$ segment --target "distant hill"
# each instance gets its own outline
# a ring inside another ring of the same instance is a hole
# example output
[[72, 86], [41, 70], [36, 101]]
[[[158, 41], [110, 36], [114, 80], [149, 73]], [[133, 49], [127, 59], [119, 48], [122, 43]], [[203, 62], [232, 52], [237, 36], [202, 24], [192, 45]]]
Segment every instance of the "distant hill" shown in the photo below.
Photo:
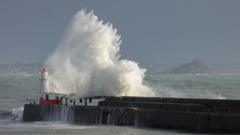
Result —
[[212, 73], [214, 72], [199, 59], [196, 59], [191, 62], [187, 63], [186, 63], [177, 67], [175, 67], [166, 72], [166, 73], [175, 74], [207, 74]]
[[41, 63], [33, 63], [29, 64], [12, 64], [0, 65], [0, 73], [36, 73], [40, 72], [42, 65]]

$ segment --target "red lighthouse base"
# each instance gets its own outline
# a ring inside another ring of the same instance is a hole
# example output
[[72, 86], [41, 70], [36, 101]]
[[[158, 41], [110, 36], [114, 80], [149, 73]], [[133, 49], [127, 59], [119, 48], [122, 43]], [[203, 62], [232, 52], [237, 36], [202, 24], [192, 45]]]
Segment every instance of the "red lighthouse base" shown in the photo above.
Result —
[[59, 105], [60, 103], [59, 99], [45, 99], [42, 97], [40, 97], [39, 102], [40, 105]]

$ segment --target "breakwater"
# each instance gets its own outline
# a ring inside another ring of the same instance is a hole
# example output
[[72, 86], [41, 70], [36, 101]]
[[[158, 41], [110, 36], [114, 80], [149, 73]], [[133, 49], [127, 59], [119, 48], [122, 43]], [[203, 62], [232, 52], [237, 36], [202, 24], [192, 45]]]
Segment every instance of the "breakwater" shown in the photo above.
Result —
[[[176, 129], [185, 130], [203, 133], [240, 133], [240, 100], [231, 100], [209, 99], [172, 98], [161, 98], [139, 97], [101, 97], [101, 101], [98, 97], [91, 97], [87, 98], [81, 99], [75, 101], [74, 104], [47, 105], [29, 104], [25, 104], [24, 110], [23, 121], [68, 121], [76, 124], [93, 125], [97, 124], [130, 126], [155, 128]], [[99, 102], [94, 106], [87, 104], [94, 101], [96, 100]], [[77, 104], [81, 101], [85, 101], [84, 104]]]

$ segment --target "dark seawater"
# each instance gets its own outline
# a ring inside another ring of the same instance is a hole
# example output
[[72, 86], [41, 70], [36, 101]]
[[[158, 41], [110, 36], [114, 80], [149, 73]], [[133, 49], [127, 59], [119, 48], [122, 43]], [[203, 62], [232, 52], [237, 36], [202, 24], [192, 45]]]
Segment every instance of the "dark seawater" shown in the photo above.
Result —
[[200, 75], [200, 74], [195, 75], [191, 74], [156, 74], [152, 75], [147, 75], [145, 79], [148, 83], [149, 85], [153, 87], [154, 91], [156, 92], [158, 96], [170, 97], [203, 98], [207, 98], [228, 99], [240, 99], [240, 74], [204, 74]]
[[[186, 133], [181, 131], [173, 130], [169, 130], [143, 129], [132, 127], [104, 126], [93, 126], [75, 125], [69, 124], [65, 122], [37, 122], [25, 123], [21, 122], [21, 117], [24, 103], [31, 101], [33, 99], [37, 99], [39, 95], [40, 87], [40, 75], [36, 73], [32, 74], [16, 74], [0, 73], [0, 135], [40, 135], [44, 134], [51, 135], [98, 135], [108, 135], [112, 134], [119, 135], [135, 135], [140, 134], [144, 135], [148, 134], [155, 135], [186, 135], [192, 133]], [[217, 98], [240, 99], [240, 75], [232, 74], [187, 75], [180, 75], [158, 74], [148, 74], [145, 79], [146, 83], [152, 87], [158, 96], [177, 97], [207, 98]]]

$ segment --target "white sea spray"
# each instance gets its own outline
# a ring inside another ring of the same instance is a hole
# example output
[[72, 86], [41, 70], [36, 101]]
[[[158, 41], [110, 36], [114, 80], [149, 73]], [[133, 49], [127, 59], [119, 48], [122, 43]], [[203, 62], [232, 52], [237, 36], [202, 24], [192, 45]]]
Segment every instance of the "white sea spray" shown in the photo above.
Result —
[[49, 81], [50, 85], [49, 92], [55, 92], [69, 94], [73, 93], [78, 95], [85, 96], [107, 95], [122, 96], [155, 96], [154, 92], [148, 86], [144, 85], [145, 69], [140, 68], [136, 62], [120, 58], [119, 52], [121, 43], [120, 36], [110, 23], [106, 23], [99, 19], [93, 12], [86, 12], [86, 10], [80, 10], [73, 18], [69, 27], [66, 31], [65, 35], [62, 41], [46, 62], [46, 64], [50, 71]]

